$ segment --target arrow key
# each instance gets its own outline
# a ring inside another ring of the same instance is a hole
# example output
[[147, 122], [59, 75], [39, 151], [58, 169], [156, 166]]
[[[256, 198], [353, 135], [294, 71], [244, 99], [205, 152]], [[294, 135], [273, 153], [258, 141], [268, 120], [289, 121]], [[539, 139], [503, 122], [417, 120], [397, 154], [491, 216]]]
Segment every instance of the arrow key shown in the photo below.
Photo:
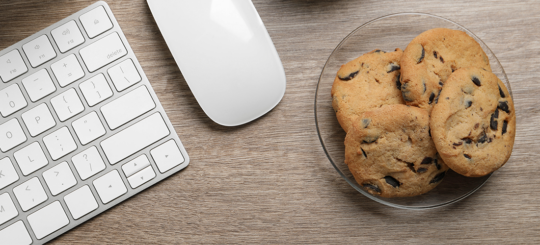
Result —
[[34, 177], [29, 180], [14, 188], [13, 192], [21, 207], [23, 211], [27, 211], [32, 208], [42, 203], [47, 200], [47, 196], [38, 178]]
[[151, 166], [149, 166], [144, 169], [140, 171], [128, 178], [129, 183], [132, 188], [136, 188], [154, 178], [156, 175]]
[[93, 181], [93, 184], [99, 196], [104, 204], [106, 204], [115, 199], [121, 196], [127, 192], [127, 189], [122, 180], [117, 170], [114, 170], [100, 177]]
[[43, 174], [45, 181], [51, 191], [52, 195], [57, 195], [71, 187], [77, 184], [77, 182], [67, 162], [63, 162], [46, 171]]
[[155, 148], [150, 151], [151, 155], [155, 162], [160, 172], [163, 173], [185, 162], [181, 152], [174, 140], [170, 140], [165, 143]]
[[146, 155], [142, 155], [130, 161], [122, 166], [123, 171], [126, 177], [129, 177], [143, 169], [148, 166], [150, 166], [150, 163]]

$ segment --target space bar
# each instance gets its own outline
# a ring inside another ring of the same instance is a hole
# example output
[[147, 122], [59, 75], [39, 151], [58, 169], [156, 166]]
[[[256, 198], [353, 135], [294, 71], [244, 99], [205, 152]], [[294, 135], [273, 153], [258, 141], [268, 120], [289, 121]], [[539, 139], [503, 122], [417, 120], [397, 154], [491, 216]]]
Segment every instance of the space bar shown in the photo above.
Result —
[[106, 156], [111, 164], [115, 164], [142, 149], [166, 136], [170, 133], [160, 113], [156, 113], [134, 124], [101, 142], [101, 146]]

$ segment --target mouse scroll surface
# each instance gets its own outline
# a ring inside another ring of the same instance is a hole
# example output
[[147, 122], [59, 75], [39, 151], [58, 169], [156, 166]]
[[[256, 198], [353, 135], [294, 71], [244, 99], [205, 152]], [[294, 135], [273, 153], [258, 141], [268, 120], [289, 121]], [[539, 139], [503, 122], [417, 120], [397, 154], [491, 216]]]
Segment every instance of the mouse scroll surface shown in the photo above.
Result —
[[250, 0], [147, 0], [155, 20], [173, 56], [192, 92], [203, 110], [216, 123], [227, 126], [235, 126], [247, 123], [265, 114], [277, 105], [283, 96], [286, 88], [286, 80], [283, 66], [271, 39], [264, 25], [255, 8]]

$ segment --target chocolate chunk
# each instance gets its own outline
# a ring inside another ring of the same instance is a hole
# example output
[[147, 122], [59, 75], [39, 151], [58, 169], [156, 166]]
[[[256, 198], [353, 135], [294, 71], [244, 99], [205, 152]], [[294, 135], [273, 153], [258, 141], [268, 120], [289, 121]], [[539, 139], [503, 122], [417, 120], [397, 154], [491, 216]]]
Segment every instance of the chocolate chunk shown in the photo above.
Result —
[[465, 106], [466, 109], [470, 107], [472, 105], [472, 101], [466, 101], [466, 108]]
[[399, 187], [402, 184], [394, 178], [390, 176], [385, 176], [384, 179], [386, 180], [386, 184], [387, 183], [395, 188]]
[[474, 127], [474, 129], [477, 129], [479, 127], [479, 123], [476, 123]]
[[507, 113], [510, 113], [508, 103], [508, 101], [502, 101], [500, 102], [499, 103], [498, 108]]
[[417, 63], [423, 62], [421, 61], [423, 60], [425, 55], [425, 51], [423, 47], [424, 46], [420, 46], [422, 47], [422, 51], [421, 56], [418, 61]]
[[466, 157], [467, 159], [471, 159], [471, 156], [467, 154], [463, 154], [465, 158]]
[[369, 118], [366, 118], [362, 119], [362, 124], [363, 128], [367, 128], [369, 125], [371, 121]]
[[379, 49], [377, 49], [373, 52], [377, 53], [381, 53], [379, 52], [385, 53], [387, 53]]
[[363, 149], [361, 147], [361, 150], [363, 155], [367, 160], [367, 155]]
[[436, 51], [433, 51], [434, 57], [437, 59], [438, 58], [437, 53]]
[[364, 187], [370, 189], [378, 193], [382, 193], [381, 192], [380, 188], [377, 185], [365, 183], [361, 185]]
[[504, 122], [503, 120], [502, 133], [501, 135], [504, 135], [507, 131], [507, 129], [508, 121], [505, 120]]
[[402, 95], [403, 99], [408, 102], [412, 102], [414, 100], [409, 96], [411, 96], [411, 92], [408, 89], [408, 85], [409, 85], [408, 83], [404, 83], [404, 85], [403, 83], [401, 87]]
[[339, 79], [344, 81], [348, 81], [354, 78], [359, 72], [360, 71], [357, 71], [350, 73], [348, 76], [343, 78], [344, 77], [338, 76]]
[[445, 173], [447, 172], [442, 172], [438, 174], [430, 181], [430, 185], [432, 183], [436, 183], [441, 181], [445, 176]]
[[467, 144], [471, 144], [472, 143], [472, 139], [468, 138], [463, 138], [462, 140]]
[[434, 163], [438, 170], [442, 169], [441, 168], [441, 165], [439, 164], [437, 159], [434, 159]]
[[442, 86], [444, 85], [442, 81], [439, 81], [439, 85]]
[[419, 173], [423, 173], [427, 171], [429, 169], [425, 168], [419, 168], [417, 172]]
[[498, 109], [496, 109], [494, 113], [491, 115], [490, 124], [490, 128], [495, 131], [497, 131], [498, 121], [496, 120], [498, 117]]
[[400, 70], [400, 66], [396, 64], [392, 63], [390, 66], [390, 69], [386, 72], [388, 73], [398, 70]]
[[426, 85], [424, 81], [423, 84], [423, 95], [426, 91]]
[[441, 57], [440, 55], [439, 59], [444, 65], [444, 60], [442, 56]]
[[378, 138], [378, 136], [368, 136], [364, 138], [363, 142], [369, 144], [375, 142]]
[[437, 104], [442, 90], [443, 89], [439, 90], [437, 97], [435, 99], [435, 104]]
[[429, 127], [428, 132], [429, 136], [432, 137], [431, 134], [430, 128]]
[[431, 164], [433, 160], [434, 159], [430, 157], [426, 157], [422, 160], [421, 164]]
[[472, 81], [475, 85], [480, 86], [481, 86], [481, 84], [480, 80], [476, 77], [473, 76], [472, 79]]
[[488, 139], [486, 134], [485, 133], [478, 139], [478, 143], [485, 143], [487, 140]]
[[396, 85], [398, 90], [401, 90], [401, 83], [398, 75], [398, 79], [396, 81]]
[[407, 164], [409, 168], [412, 172], [416, 173], [416, 171], [414, 167], [414, 163], [407, 163]]
[[499, 89], [500, 95], [502, 98], [505, 98], [505, 95], [503, 91], [499, 85]]
[[453, 143], [454, 146], [460, 146], [464, 143], [463, 142], [459, 142], [457, 143]]
[[427, 103], [432, 104], [435, 97], [435, 94], [432, 92], [429, 98], [429, 102]]

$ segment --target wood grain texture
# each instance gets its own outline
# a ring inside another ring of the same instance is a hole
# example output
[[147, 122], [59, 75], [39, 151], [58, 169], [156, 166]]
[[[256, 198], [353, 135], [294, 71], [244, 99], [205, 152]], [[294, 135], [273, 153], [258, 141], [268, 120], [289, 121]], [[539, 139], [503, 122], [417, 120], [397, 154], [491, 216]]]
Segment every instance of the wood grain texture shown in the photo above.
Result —
[[[163, 244], [206, 243], [349, 243], [540, 243], [540, 132], [540, 108], [538, 102], [540, 91], [540, 0], [473, 1], [464, 0], [444, 1], [337, 0], [333, 1], [303, 0], [257, 0], [253, 1], [271, 36], [283, 63], [287, 78], [286, 95], [278, 106], [262, 118], [243, 126], [231, 128], [219, 126], [206, 117], [194, 98], [165, 44], [145, 1], [109, 1], [110, 6], [192, 159], [188, 168], [54, 240], [51, 244]], [[316, 133], [313, 108], [315, 88], [324, 63], [337, 44], [352, 30], [371, 19], [396, 12], [425, 12], [448, 18], [466, 27], [483, 40], [497, 56], [511, 81], [517, 115], [517, 132], [514, 151], [509, 162], [499, 171], [474, 195], [456, 204], [434, 210], [410, 211], [387, 207], [370, 200], [354, 190], [335, 171], [324, 154]], [[89, 5], [94, 1], [31, 1], [27, 0], [15, 1], [0, 0], [0, 50], [5, 48]]]

